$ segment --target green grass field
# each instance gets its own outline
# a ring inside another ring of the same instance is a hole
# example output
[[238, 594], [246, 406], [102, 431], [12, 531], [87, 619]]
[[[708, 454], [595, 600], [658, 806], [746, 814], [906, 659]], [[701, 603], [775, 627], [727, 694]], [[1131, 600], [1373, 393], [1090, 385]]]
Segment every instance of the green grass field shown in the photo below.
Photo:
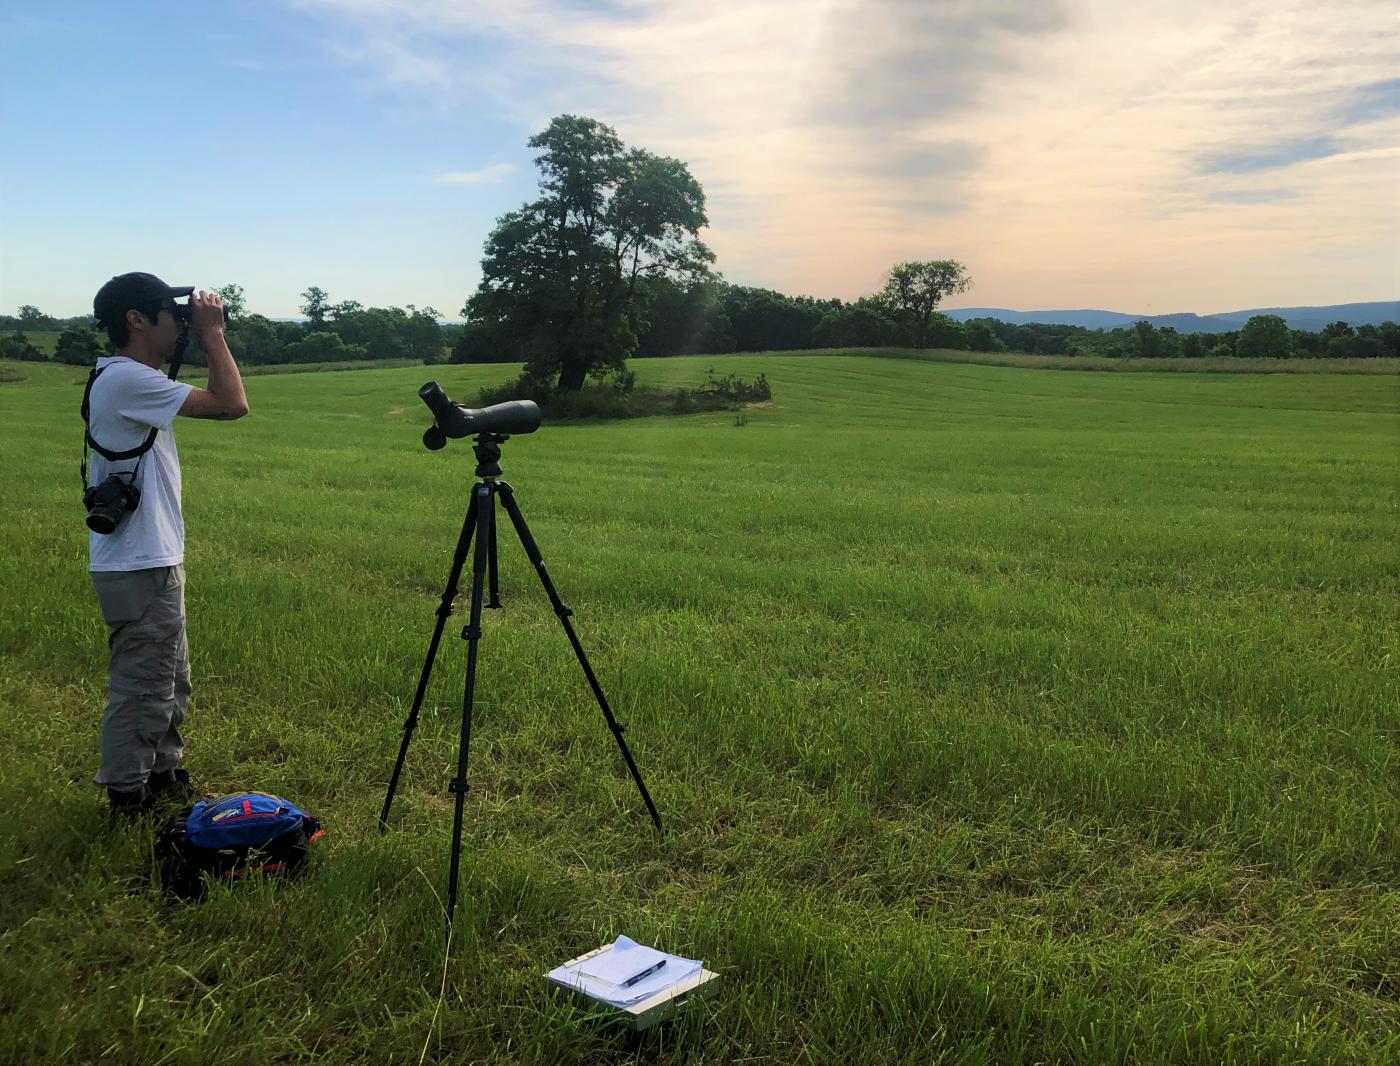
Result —
[[[150, 886], [150, 832], [110, 830], [93, 777], [105, 676], [105, 636], [88, 579], [77, 470], [81, 369], [17, 363], [0, 368], [0, 442], [8, 459], [0, 555], [0, 1061], [125, 1063], [400, 1062], [1400, 1062], [1400, 643], [1400, 382], [1395, 377], [1090, 374], [886, 359], [768, 356], [725, 359], [725, 372], [768, 374], [775, 403], [746, 413], [545, 428], [506, 444], [504, 466], [670, 831], [656, 837], [530, 565], [502, 531], [503, 610], [485, 616], [456, 939], [446, 962], [441, 937], [464, 646], [451, 622], [388, 836], [375, 825], [473, 479], [469, 448], [425, 452], [416, 386], [431, 375], [462, 401], [515, 367], [399, 368], [250, 378], [251, 417], [236, 424], [181, 422], [194, 689], [186, 765], [207, 788], [281, 791], [320, 815], [329, 831], [309, 877], [292, 884], [245, 884], [196, 906], [166, 904]], [[544, 969], [622, 934], [704, 960], [724, 981], [715, 999], [636, 1041], [579, 1010], [541, 978]], [[635, 362], [642, 383], [698, 385], [711, 358]]]

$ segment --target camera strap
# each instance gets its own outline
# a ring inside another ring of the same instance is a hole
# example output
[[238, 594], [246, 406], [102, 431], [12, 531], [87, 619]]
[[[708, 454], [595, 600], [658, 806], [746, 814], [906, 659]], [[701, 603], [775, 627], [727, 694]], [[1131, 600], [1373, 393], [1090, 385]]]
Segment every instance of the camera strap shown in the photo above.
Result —
[[84, 439], [83, 452], [80, 468], [82, 483], [86, 489], [88, 479], [87, 468], [88, 451], [89, 447], [110, 461], [122, 461], [134, 458], [138, 460], [136, 466], [131, 472], [131, 483], [134, 484], [136, 475], [139, 470], [141, 457], [153, 447], [158, 431], [157, 427], [152, 427], [143, 443], [135, 448], [122, 451], [113, 451], [105, 448], [92, 437], [90, 430], [90, 393], [97, 378], [105, 371], [106, 367], [94, 369], [89, 375], [81, 403], [80, 412], [84, 422]]
[[184, 355], [189, 341], [189, 328], [186, 322], [180, 321], [178, 340], [167, 376], [173, 381], [177, 379], [178, 374], [183, 362]]

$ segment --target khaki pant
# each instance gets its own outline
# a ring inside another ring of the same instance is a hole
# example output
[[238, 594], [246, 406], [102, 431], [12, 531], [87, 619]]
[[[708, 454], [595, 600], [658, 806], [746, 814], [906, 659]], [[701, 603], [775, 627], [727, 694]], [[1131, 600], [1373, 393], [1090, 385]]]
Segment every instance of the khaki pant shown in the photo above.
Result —
[[184, 567], [180, 565], [125, 572], [93, 572], [91, 576], [109, 633], [110, 660], [108, 698], [101, 728], [101, 765], [94, 784], [123, 791], [138, 790], [152, 773], [173, 770], [181, 760], [184, 745], [178, 728], [184, 719], [191, 691], [184, 607]]

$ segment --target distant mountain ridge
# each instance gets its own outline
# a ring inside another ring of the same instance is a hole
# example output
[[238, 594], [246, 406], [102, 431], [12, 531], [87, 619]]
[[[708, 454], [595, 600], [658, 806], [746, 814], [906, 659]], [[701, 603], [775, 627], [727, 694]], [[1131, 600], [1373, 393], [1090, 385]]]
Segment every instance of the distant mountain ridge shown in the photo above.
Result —
[[949, 309], [945, 313], [956, 321], [964, 322], [972, 318], [993, 318], [1012, 324], [1042, 323], [1080, 326], [1090, 329], [1131, 327], [1136, 321], [1145, 320], [1160, 328], [1171, 327], [1182, 333], [1223, 332], [1238, 330], [1252, 315], [1273, 314], [1284, 318], [1290, 328], [1317, 332], [1332, 322], [1343, 321], [1353, 326], [1378, 325], [1385, 321], [1400, 322], [1400, 300], [1305, 307], [1274, 307], [1234, 311], [1205, 316], [1188, 313], [1157, 315], [1136, 315], [1094, 309], [1025, 311], [986, 307]]

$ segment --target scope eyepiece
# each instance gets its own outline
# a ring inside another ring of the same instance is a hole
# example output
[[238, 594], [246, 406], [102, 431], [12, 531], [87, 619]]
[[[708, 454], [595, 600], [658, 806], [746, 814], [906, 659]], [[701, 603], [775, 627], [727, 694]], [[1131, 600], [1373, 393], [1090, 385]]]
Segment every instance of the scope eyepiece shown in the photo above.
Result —
[[[490, 433], [511, 435], [535, 432], [540, 427], [542, 417], [538, 405], [531, 400], [512, 400], [479, 409], [472, 409], [451, 401], [436, 381], [430, 381], [419, 389], [419, 396], [433, 414], [437, 433], [433, 434], [433, 441], [464, 437], [475, 434]], [[425, 443], [431, 448], [429, 437], [425, 434]]]

